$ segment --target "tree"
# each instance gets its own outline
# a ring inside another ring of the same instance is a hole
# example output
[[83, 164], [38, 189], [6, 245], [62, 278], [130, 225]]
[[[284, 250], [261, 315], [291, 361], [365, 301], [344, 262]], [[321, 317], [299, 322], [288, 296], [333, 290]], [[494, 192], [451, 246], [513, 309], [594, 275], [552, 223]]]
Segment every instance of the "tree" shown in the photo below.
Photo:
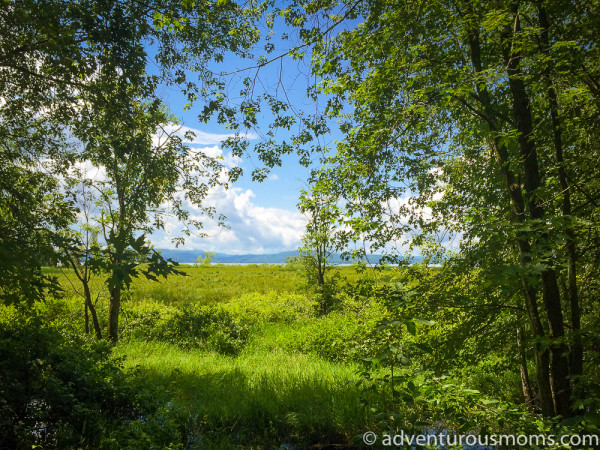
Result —
[[336, 231], [336, 222], [339, 212], [335, 201], [325, 193], [313, 191], [312, 192], [302, 191], [300, 198], [299, 209], [307, 217], [306, 230], [302, 240], [303, 245], [300, 249], [300, 254], [305, 266], [308, 284], [316, 291], [319, 298], [321, 313], [325, 314], [332, 308], [332, 290], [328, 288], [326, 275], [330, 268], [331, 264], [330, 260], [335, 249], [334, 245], [334, 235]]
[[[560, 110], [575, 112], [571, 89], [579, 90], [586, 112], [575, 116], [592, 128], [596, 120], [589, 113], [598, 107], [594, 84], [598, 68], [589, 31], [598, 20], [594, 15], [584, 18], [577, 6], [539, 3], [418, 2], [404, 3], [381, 1], [359, 10], [363, 23], [313, 47], [313, 70], [323, 78], [323, 91], [332, 95], [327, 112], [334, 117], [343, 112], [340, 106], [347, 99], [353, 107], [351, 118], [341, 126], [346, 138], [329, 161], [343, 196], [348, 200], [348, 215], [359, 214], [364, 231], [376, 242], [389, 241], [391, 237], [401, 238], [407, 228], [398, 225], [406, 215], [410, 226], [419, 236], [413, 243], [418, 244], [441, 228], [463, 235], [462, 256], [481, 265], [494, 258], [480, 258], [485, 251], [504, 255], [502, 264], [514, 265], [514, 280], [519, 281], [535, 349], [536, 372], [541, 410], [547, 415], [571, 415], [570, 392], [581, 370], [580, 323], [573, 247], [593, 237], [574, 225], [571, 204], [576, 193], [569, 182], [582, 185], [585, 192], [592, 190], [589, 139], [595, 140], [594, 133], [560, 121]], [[563, 266], [569, 266], [571, 288], [562, 292], [559, 280]], [[386, 205], [408, 194], [411, 200], [394, 210]], [[547, 323], [551, 341], [549, 353], [541, 343], [545, 339]], [[570, 311], [571, 336], [565, 331], [566, 311]], [[589, 212], [589, 200], [581, 196], [577, 204]], [[563, 308], [565, 295], [570, 297], [570, 308]], [[570, 163], [562, 151], [570, 146]]]
[[[97, 212], [80, 225], [81, 229], [97, 230], [101, 236], [99, 242], [89, 248], [90, 255], [85, 255], [84, 267], [106, 275], [106, 282], [109, 293], [109, 315], [107, 337], [115, 342], [118, 338], [118, 323], [123, 289], [127, 289], [134, 278], [142, 274], [150, 279], [178, 272], [173, 262], [165, 259], [149, 245], [147, 236], [157, 229], [164, 229], [167, 218], [171, 216], [191, 227], [200, 228], [201, 222], [191, 217], [186, 207], [188, 202], [194, 205], [208, 217], [215, 217], [214, 209], [201, 205], [209, 189], [223, 182], [221, 163], [200, 151], [195, 151], [185, 145], [180, 137], [162, 132], [155, 143], [161, 125], [173, 121], [159, 101], [148, 103], [132, 99], [128, 106], [108, 98], [105, 104], [96, 99], [83, 109], [81, 124], [86, 124], [76, 132], [85, 143], [78, 158], [103, 171], [104, 175], [98, 179], [84, 178], [72, 183], [75, 187], [88, 185], [87, 193], [97, 206]], [[73, 258], [76, 274], [80, 259]]]
[[65, 228], [71, 221], [72, 215], [69, 202], [58, 193], [56, 180], [44, 173], [31, 168], [27, 164], [36, 164], [25, 157], [20, 157], [9, 140], [4, 140], [0, 145], [5, 152], [0, 165], [0, 301], [6, 304], [30, 303], [43, 298], [48, 291], [55, 294], [60, 290], [56, 280], [43, 274], [41, 270], [42, 264], [58, 260], [52, 245], [60, 245], [65, 242], [51, 230]]
[[319, 193], [312, 195], [305, 191], [301, 191], [299, 209], [307, 218], [306, 231], [302, 239], [305, 252], [312, 256], [316, 277], [316, 283], [320, 286], [324, 285], [326, 272], [329, 267], [329, 261], [334, 250], [333, 245], [333, 236], [335, 232], [335, 222], [337, 215], [336, 205], [332, 200]]
[[215, 253], [206, 251], [204, 257], [200, 256], [199, 255], [196, 259], [196, 264], [206, 265], [210, 265], [212, 261], [212, 260], [216, 255]]
[[[533, 348], [539, 405], [544, 415], [572, 415], [571, 394], [582, 374], [582, 334], [594, 333], [592, 328], [581, 330], [582, 301], [592, 305], [596, 287], [579, 285], [578, 272], [591, 274], [598, 259], [598, 234], [592, 224], [598, 208], [598, 184], [594, 169], [597, 158], [600, 72], [596, 29], [600, 21], [594, 2], [574, 4], [568, 2], [386, 1], [369, 2], [337, 1], [325, 2], [299, 1], [277, 12], [298, 29], [302, 42], [289, 53], [299, 58], [304, 48], [311, 52], [312, 72], [318, 83], [308, 92], [312, 99], [327, 100], [323, 114], [301, 115], [270, 96], [265, 96], [279, 126], [289, 130], [296, 122], [303, 125], [299, 134], [275, 147], [273, 130], [268, 133], [269, 140], [257, 148], [266, 166], [277, 165], [279, 155], [298, 149], [304, 161], [308, 158], [301, 148], [330, 132], [329, 120], [338, 120], [344, 137], [327, 157], [319, 178], [344, 205], [346, 235], [342, 239], [362, 236], [376, 249], [387, 250], [391, 243], [403, 243], [432, 252], [441, 260], [451, 257], [462, 264], [445, 265], [463, 272], [475, 264], [496, 282], [499, 292], [507, 292], [510, 284], [519, 286], [520, 296], [506, 295], [509, 305], [525, 310], [529, 341]], [[233, 125], [253, 126], [260, 99], [248, 99], [252, 114], [242, 110], [242, 119], [231, 120]], [[461, 243], [453, 257], [441, 235], [459, 236]]]
[[[14, 176], [32, 179], [2, 191], [0, 209], [10, 214], [10, 219], [3, 222], [2, 253], [20, 254], [20, 265], [8, 258], [0, 261], [4, 301], [42, 298], [49, 281], [41, 275], [39, 255], [48, 254], [56, 257], [58, 247], [82, 284], [86, 313], [91, 312], [96, 335], [101, 336], [89, 289], [91, 272], [105, 272], [110, 295], [108, 339], [117, 340], [121, 293], [140, 272], [151, 278], [177, 271], [147, 244], [146, 234], [164, 226], [165, 214], [170, 213], [191, 226], [201, 226], [183, 207], [185, 201], [199, 205], [210, 187], [223, 182], [220, 164], [203, 154], [186, 148], [178, 137], [170, 136], [157, 146], [152, 144], [153, 135], [165, 124], [174, 123], [155, 94], [159, 82], [180, 87], [191, 103], [201, 94], [206, 101], [219, 80], [208, 67], [210, 61], [222, 61], [227, 51], [243, 57], [259, 36], [250, 20], [256, 10], [225, 1], [185, 2], [165, 0], [101, 3], [90, 1], [53, 0], [48, 2], [4, 2], [0, 18], [0, 30], [5, 37], [0, 52], [0, 137], [4, 144], [0, 158]], [[85, 223], [83, 233], [73, 233], [71, 226], [77, 210], [58, 185], [57, 178], [69, 178], [73, 165], [90, 163], [106, 170], [107, 178], [98, 184], [83, 183], [96, 190], [94, 201], [98, 203], [100, 215], [91, 219], [96, 224]], [[26, 191], [36, 178], [54, 192]], [[100, 242], [91, 243], [86, 239], [91, 228], [101, 233]], [[146, 67], [151, 58], [157, 63], [159, 75], [152, 75]], [[198, 75], [198, 82], [190, 81], [186, 72], [191, 66]], [[211, 208], [200, 208], [210, 217], [216, 214]], [[38, 173], [41, 162], [46, 162], [45, 174]], [[32, 162], [32, 170], [24, 169], [23, 161]], [[45, 211], [33, 217], [27, 211]], [[150, 55], [148, 49], [154, 42], [155, 50]], [[18, 225], [22, 218], [30, 227]], [[19, 197], [27, 197], [29, 202], [19, 202]], [[148, 261], [141, 270], [140, 261]]]
[[[52, 179], [66, 174], [68, 169], [81, 155], [70, 146], [71, 135], [77, 130], [82, 138], [81, 105], [97, 101], [96, 112], [110, 99], [126, 107], [134, 100], [152, 103], [159, 81], [180, 87], [192, 103], [201, 91], [208, 96], [218, 79], [208, 67], [209, 60], [222, 61], [227, 51], [243, 56], [259, 36], [250, 21], [255, 11], [227, 1], [185, 2], [166, 0], [151, 0], [147, 2], [109, 2], [58, 0], [43, 2], [5, 0], [0, 7], [0, 33], [3, 37], [0, 52], [0, 139], [3, 143], [0, 158], [7, 172], [24, 179], [45, 179], [46, 189], [59, 186]], [[45, 195], [30, 195], [27, 181], [2, 191], [0, 210], [9, 212], [13, 218], [3, 223], [2, 253], [28, 255], [19, 259], [28, 263], [19, 265], [9, 258], [1, 260], [4, 291], [13, 298], [40, 298], [46, 281], [41, 274], [36, 254], [47, 253], [56, 257], [54, 249], [64, 247], [65, 243], [60, 240], [73, 216], [68, 200], [63, 200], [62, 212], [50, 220], [50, 214], [28, 215], [28, 211], [58, 211], [57, 204], [48, 202], [50, 198], [62, 199], [62, 192], [58, 189]], [[159, 69], [159, 75], [150, 75], [146, 64], [153, 58]], [[197, 71], [198, 83], [189, 79], [185, 71], [191, 67]], [[15, 225], [22, 219], [30, 218], [28, 236], [23, 235], [27, 227]], [[39, 169], [41, 162], [47, 163], [42, 175]], [[151, 55], [147, 51], [154, 42], [155, 49]], [[19, 202], [20, 197], [28, 197], [30, 202]]]

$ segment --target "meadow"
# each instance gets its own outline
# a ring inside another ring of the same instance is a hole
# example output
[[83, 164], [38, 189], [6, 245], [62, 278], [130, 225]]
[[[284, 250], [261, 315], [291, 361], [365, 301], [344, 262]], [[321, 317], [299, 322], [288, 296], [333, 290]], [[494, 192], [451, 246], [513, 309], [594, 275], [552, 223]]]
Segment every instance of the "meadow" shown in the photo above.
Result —
[[[64, 292], [28, 308], [1, 307], [2, 353], [9, 355], [3, 363], [17, 365], [15, 379], [31, 377], [38, 409], [33, 411], [33, 426], [54, 427], [51, 441], [42, 440], [37, 432], [15, 430], [15, 442], [72, 448], [162, 448], [243, 449], [364, 448], [363, 433], [373, 431], [380, 437], [389, 432], [430, 432], [441, 430], [469, 433], [511, 432], [533, 433], [547, 432], [557, 424], [532, 415], [523, 407], [519, 380], [513, 362], [500, 350], [473, 361], [465, 351], [472, 345], [460, 337], [463, 354], [448, 360], [449, 338], [458, 326], [439, 313], [436, 321], [415, 315], [422, 300], [409, 293], [429, 276], [436, 277], [440, 270], [430, 268], [358, 270], [354, 267], [334, 268], [328, 278], [330, 310], [323, 314], [318, 293], [306, 281], [302, 269], [293, 265], [227, 266], [182, 266], [184, 274], [156, 282], [141, 278], [134, 281], [122, 304], [119, 342], [115, 345], [84, 334], [83, 305], [71, 272], [60, 268], [44, 268], [46, 274], [56, 276]], [[107, 292], [99, 278], [91, 282], [102, 329], [106, 328]], [[23, 387], [20, 381], [0, 388], [14, 393]]]
[[[328, 343], [314, 343], [305, 333], [321, 328], [320, 322], [330, 322], [319, 315], [298, 270], [278, 265], [254, 265], [240, 266], [212, 265], [208, 266], [181, 266], [185, 276], [173, 276], [156, 283], [142, 278], [135, 280], [124, 301], [121, 318], [121, 339], [113, 350], [132, 386], [139, 392], [146, 392], [164, 405], [156, 410], [158, 425], [143, 424], [151, 430], [135, 432], [135, 447], [143, 442], [151, 448], [185, 442], [188, 448], [300, 448], [333, 444], [350, 446], [370, 425], [369, 413], [361, 401], [364, 396], [356, 384], [360, 367], [355, 361], [345, 363], [319, 355], [319, 349]], [[45, 274], [56, 276], [64, 291], [62, 298], [50, 298], [36, 306], [37, 310], [51, 325], [76, 334], [83, 334], [83, 305], [73, 273], [67, 269], [45, 268]], [[107, 293], [101, 278], [90, 281], [102, 328], [106, 326]], [[357, 278], [353, 268], [337, 269], [348, 279]], [[170, 431], [163, 421], [177, 422]], [[111, 447], [110, 439], [103, 442], [102, 446]], [[122, 444], [125, 439], [121, 436], [115, 440]]]

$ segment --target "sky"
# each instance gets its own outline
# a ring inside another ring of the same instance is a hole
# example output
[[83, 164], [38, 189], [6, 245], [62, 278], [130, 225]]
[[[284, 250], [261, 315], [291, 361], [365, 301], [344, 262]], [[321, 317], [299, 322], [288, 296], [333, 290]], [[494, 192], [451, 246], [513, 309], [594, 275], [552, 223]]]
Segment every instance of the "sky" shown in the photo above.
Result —
[[[222, 149], [221, 141], [230, 136], [227, 129], [213, 121], [207, 124], [199, 121], [198, 116], [202, 103], [188, 110], [184, 108], [186, 100], [177, 87], [162, 86], [157, 92], [183, 126], [178, 133], [182, 136], [187, 131], [194, 131], [195, 137], [188, 145], [212, 155], [221, 156], [227, 169], [239, 165], [244, 171], [244, 175], [227, 190], [220, 188], [212, 190], [206, 202], [216, 207], [217, 212], [225, 215], [227, 228], [221, 228], [208, 220], [203, 230], [208, 236], [204, 237], [194, 234], [186, 238], [185, 244], [179, 249], [207, 251], [231, 254], [266, 254], [298, 249], [300, 245], [306, 222], [304, 215], [298, 211], [297, 206], [300, 190], [307, 187], [308, 170], [300, 165], [294, 156], [284, 157], [282, 165], [271, 170], [266, 180], [261, 183], [252, 181], [250, 172], [259, 165], [251, 154], [237, 159]], [[280, 76], [283, 65], [279, 64], [268, 65], [260, 69], [259, 77], [262, 89], [273, 93], [280, 81], [284, 82], [291, 100], [295, 106], [314, 110], [314, 106], [305, 97], [306, 75], [310, 70], [306, 63], [286, 60], [282, 78]], [[155, 248], [176, 248], [171, 239], [180, 236], [183, 226], [173, 219], [168, 221], [165, 231], [155, 232], [150, 238]], [[219, 69], [231, 72], [248, 67], [252, 62], [232, 58]], [[248, 136], [253, 144], [259, 141], [261, 128], [266, 130], [268, 117], [259, 122], [259, 129]], [[273, 54], [279, 54], [291, 47], [289, 42], [278, 41], [278, 50]], [[239, 87], [234, 84], [249, 73], [242, 72], [234, 81], [230, 92], [239, 92]], [[198, 209], [188, 204], [188, 208], [193, 215]]]

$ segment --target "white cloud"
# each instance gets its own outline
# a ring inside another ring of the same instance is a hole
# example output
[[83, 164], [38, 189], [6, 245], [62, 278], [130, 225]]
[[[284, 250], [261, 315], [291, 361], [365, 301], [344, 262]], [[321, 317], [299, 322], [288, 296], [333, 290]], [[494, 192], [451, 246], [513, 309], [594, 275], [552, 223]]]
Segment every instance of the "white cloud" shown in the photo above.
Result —
[[[188, 145], [220, 145], [225, 139], [236, 137], [236, 134], [222, 134], [210, 133], [182, 125], [170, 124], [163, 127], [163, 130], [169, 135], [173, 135], [181, 137]], [[238, 135], [240, 138], [255, 139], [256, 135], [248, 133]], [[186, 138], [186, 134], [191, 133], [194, 135], [191, 139]]]
[[107, 180], [106, 170], [104, 166], [99, 166], [95, 165], [89, 160], [82, 161], [78, 161], [74, 163], [72, 168], [69, 171], [69, 175], [73, 176], [78, 170], [82, 178], [96, 182], [103, 182]]
[[[251, 189], [234, 188], [227, 190], [218, 187], [212, 191], [207, 199], [207, 205], [213, 206], [227, 217], [226, 222], [230, 229], [222, 229], [210, 221], [206, 221], [204, 230], [209, 236], [204, 238], [193, 236], [187, 237], [184, 249], [214, 251], [232, 254], [261, 253], [273, 253], [281, 251], [296, 249], [300, 244], [301, 237], [304, 232], [306, 219], [300, 212], [276, 208], [258, 206], [253, 201], [255, 195]], [[183, 227], [173, 220], [168, 226], [169, 233], [155, 233], [152, 240], [156, 248], [175, 248], [170, 239], [178, 236]], [[194, 219], [201, 219], [200, 210], [192, 205], [187, 205]]]

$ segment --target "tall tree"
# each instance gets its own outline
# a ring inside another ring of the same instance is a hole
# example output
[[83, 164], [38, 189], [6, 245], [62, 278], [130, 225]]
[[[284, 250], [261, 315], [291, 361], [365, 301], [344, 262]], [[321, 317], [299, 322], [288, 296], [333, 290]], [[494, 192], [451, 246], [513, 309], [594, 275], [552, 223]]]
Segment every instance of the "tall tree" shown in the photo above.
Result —
[[103, 175], [96, 179], [86, 178], [80, 181], [91, 186], [97, 211], [82, 227], [92, 226], [100, 232], [99, 243], [90, 249], [91, 255], [86, 264], [97, 271], [106, 274], [107, 287], [110, 294], [107, 337], [115, 342], [118, 338], [118, 322], [123, 290], [128, 288], [133, 278], [141, 274], [151, 279], [177, 272], [172, 262], [165, 260], [150, 246], [146, 236], [156, 230], [164, 229], [167, 218], [172, 217], [190, 227], [201, 228], [201, 224], [186, 208], [188, 203], [193, 205], [207, 217], [216, 216], [212, 207], [204, 207], [202, 203], [210, 188], [223, 182], [222, 164], [199, 150], [194, 150], [185, 145], [181, 137], [161, 131], [161, 125], [173, 122], [159, 101], [142, 103], [134, 99], [128, 106], [109, 98], [105, 105], [96, 99], [82, 111], [84, 127], [78, 131], [86, 141], [79, 158], [102, 171]]
[[[310, 91], [311, 99], [327, 98], [325, 113], [297, 118], [276, 101], [268, 102], [284, 128], [299, 121], [305, 125], [299, 135], [279, 147], [279, 153], [288, 153], [331, 131], [327, 119], [337, 119], [344, 138], [329, 155], [320, 177], [345, 204], [346, 229], [358, 233], [377, 248], [386, 249], [395, 241], [431, 250], [440, 231], [460, 236], [461, 245], [457, 257], [476, 265], [492, 276], [500, 266], [503, 272], [493, 280], [520, 285], [521, 296], [507, 298], [526, 311], [529, 338], [533, 345], [539, 405], [544, 415], [572, 415], [571, 392], [582, 372], [581, 301], [592, 301], [594, 289], [583, 289], [577, 282], [577, 272], [589, 273], [598, 257], [598, 234], [592, 225], [598, 205], [596, 168], [599, 113], [597, 39], [598, 11], [593, 2], [450, 1], [409, 1], [383, 0], [371, 2], [339, 1], [298, 1], [279, 11], [289, 24], [300, 28], [301, 43], [292, 54], [308, 48], [312, 59], [312, 70], [319, 83]], [[277, 151], [270, 142], [271, 149], [259, 148], [265, 164], [273, 165]], [[438, 238], [438, 250], [448, 244]], [[577, 257], [587, 251], [586, 259]]]
[[[11, 184], [11, 189], [2, 189], [0, 208], [13, 218], [3, 221], [2, 253], [19, 251], [29, 263], [29, 272], [9, 258], [1, 260], [4, 291], [20, 298], [43, 295], [44, 278], [39, 269], [40, 261], [33, 256], [66, 245], [55, 231], [65, 228], [73, 217], [69, 201], [63, 201], [63, 212], [51, 217], [47, 214], [29, 215], [28, 211], [59, 211], [48, 199], [61, 199], [63, 192], [57, 188], [52, 195], [47, 189], [58, 186], [53, 178], [67, 173], [68, 168], [82, 155], [69, 143], [74, 132], [85, 143], [93, 142], [97, 136], [85, 135], [84, 130], [95, 131], [82, 113], [82, 104], [88, 106], [95, 101], [94, 110], [105, 117], [101, 134], [117, 136], [123, 129], [108, 130], [109, 118], [103, 109], [109, 100], [125, 109], [117, 115], [112, 111], [112, 118], [132, 125], [131, 130], [136, 130], [136, 109], [124, 110], [137, 103], [155, 103], [155, 89], [160, 81], [180, 87], [190, 100], [210, 92], [219, 79], [209, 68], [210, 61], [222, 61], [228, 51], [244, 56], [258, 35], [251, 21], [255, 10], [230, 1], [181, 2], [176, 0], [153, 0], [146, 2], [111, 2], [56, 0], [44, 2], [3, 0], [0, 9], [0, 33], [2, 41], [0, 52], [0, 139], [3, 143], [0, 156], [4, 170], [24, 182]], [[34, 195], [29, 186], [42, 177], [47, 190]], [[146, 68], [151, 59], [157, 63], [158, 73], [153, 76]], [[198, 81], [189, 78], [189, 69], [197, 71]], [[15, 224], [28, 217], [29, 227]], [[43, 161], [46, 165], [43, 171], [37, 170]], [[26, 292], [33, 289], [38, 293], [32, 296]]]

